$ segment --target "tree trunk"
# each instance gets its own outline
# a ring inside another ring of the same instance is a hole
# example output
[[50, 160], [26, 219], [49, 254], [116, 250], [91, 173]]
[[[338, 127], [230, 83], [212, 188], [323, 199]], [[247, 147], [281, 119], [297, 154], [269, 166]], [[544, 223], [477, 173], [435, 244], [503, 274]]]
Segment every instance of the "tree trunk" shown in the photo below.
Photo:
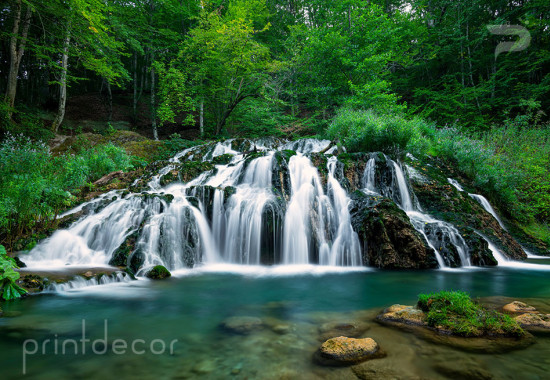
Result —
[[19, 39], [19, 32], [21, 20], [22, 0], [18, 0], [16, 4], [15, 16], [11, 39], [10, 40], [10, 64], [5, 96], [5, 100], [8, 105], [8, 118], [11, 119], [15, 102], [17, 87], [17, 78], [21, 61], [25, 50], [26, 42], [32, 14], [32, 9], [30, 5], [27, 6], [25, 17], [21, 33], [21, 37]]
[[[156, 118], [155, 99], [155, 69], [153, 64], [151, 66], [151, 119], [152, 123], [153, 135], [155, 140], [158, 140], [158, 135]], [[153, 51], [151, 60], [152, 64], [154, 61], [154, 53]]]
[[52, 125], [52, 129], [56, 134], [59, 128], [63, 121], [65, 113], [65, 109], [67, 97], [67, 79], [68, 65], [69, 51], [71, 35], [70, 22], [67, 25], [66, 35], [64, 40], [62, 62], [62, 68], [60, 80], [60, 92], [58, 110], [57, 114]]
[[199, 111], [199, 118], [200, 134], [201, 138], [204, 137], [204, 97], [201, 98], [201, 99]]
[[106, 83], [108, 99], [108, 110], [109, 114], [108, 115], [108, 121], [111, 122], [112, 120], [113, 110], [113, 106], [112, 91], [110, 82], [106, 79], [105, 78]]
[[137, 53], [134, 53], [134, 68], [133, 89], [133, 119], [136, 120], [137, 118], [137, 103], [138, 99], [137, 94], [138, 82], [138, 77], [137, 68], [138, 70], [137, 63]]

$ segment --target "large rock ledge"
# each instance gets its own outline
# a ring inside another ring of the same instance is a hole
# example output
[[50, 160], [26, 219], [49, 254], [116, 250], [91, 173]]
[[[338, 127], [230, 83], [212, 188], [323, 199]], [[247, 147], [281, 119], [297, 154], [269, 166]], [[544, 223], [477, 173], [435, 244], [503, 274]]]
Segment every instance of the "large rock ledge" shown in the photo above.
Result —
[[[487, 334], [475, 337], [464, 337], [456, 335], [440, 326], [436, 327], [430, 327], [427, 322], [426, 314], [421, 310], [414, 306], [398, 305], [393, 305], [385, 310], [376, 317], [376, 321], [381, 324], [390, 327], [398, 328], [405, 331], [410, 332], [425, 340], [435, 343], [449, 346], [469, 352], [484, 353], [502, 353], [526, 348], [535, 342], [534, 336], [528, 333], [521, 337], [517, 337], [500, 334]], [[532, 321], [525, 317], [525, 326], [521, 320], [515, 319], [527, 330], [532, 331], [526, 327], [529, 322], [538, 323], [539, 320], [533, 317]], [[548, 328], [550, 332], [550, 322]]]

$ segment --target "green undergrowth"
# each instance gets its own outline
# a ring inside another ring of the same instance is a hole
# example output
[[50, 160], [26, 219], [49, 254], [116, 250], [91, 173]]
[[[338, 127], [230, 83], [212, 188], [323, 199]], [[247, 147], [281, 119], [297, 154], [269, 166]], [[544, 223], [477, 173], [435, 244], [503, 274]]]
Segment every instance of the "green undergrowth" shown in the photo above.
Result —
[[419, 294], [418, 307], [427, 313], [427, 322], [429, 326], [446, 330], [456, 335], [467, 337], [477, 337], [487, 335], [502, 335], [514, 337], [520, 337], [526, 334], [524, 330], [509, 316], [496, 311], [487, 309], [472, 300], [468, 293], [460, 291], [442, 291], [437, 293], [423, 294]]
[[41, 230], [55, 227], [57, 215], [74, 203], [75, 197], [82, 189], [108, 173], [121, 170], [126, 171], [133, 169], [132, 157], [127, 154], [125, 150], [110, 143], [89, 147], [76, 154], [53, 155], [46, 144], [34, 141], [26, 137], [8, 135], [0, 144], [0, 225], [0, 242], [11, 248], [14, 241], [22, 237], [32, 235]]

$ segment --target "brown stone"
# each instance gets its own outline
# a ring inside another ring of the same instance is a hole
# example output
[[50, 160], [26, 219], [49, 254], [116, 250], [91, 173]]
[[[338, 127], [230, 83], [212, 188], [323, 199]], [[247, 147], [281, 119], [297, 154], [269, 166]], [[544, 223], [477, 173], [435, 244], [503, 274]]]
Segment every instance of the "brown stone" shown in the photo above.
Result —
[[533, 307], [522, 302], [517, 301], [513, 301], [512, 303], [507, 304], [502, 308], [503, 312], [505, 312], [511, 314], [516, 314], [535, 313], [537, 312], [536, 308]]
[[340, 337], [332, 338], [324, 342], [321, 346], [316, 355], [317, 363], [325, 365], [350, 365], [360, 363], [367, 360], [377, 358], [383, 356], [378, 345], [373, 339], [369, 338], [358, 339], [345, 337]]

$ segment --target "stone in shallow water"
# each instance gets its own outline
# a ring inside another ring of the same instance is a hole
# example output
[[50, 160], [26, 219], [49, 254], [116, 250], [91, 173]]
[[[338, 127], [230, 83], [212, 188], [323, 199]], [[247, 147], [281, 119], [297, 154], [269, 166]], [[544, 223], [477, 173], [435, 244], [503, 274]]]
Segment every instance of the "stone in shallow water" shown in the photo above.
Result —
[[383, 313], [377, 317], [378, 320], [384, 322], [397, 322], [412, 325], [428, 326], [425, 320], [425, 314], [420, 310], [412, 306], [399, 305], [397, 304], [389, 307], [390, 308], [385, 309]]
[[462, 361], [451, 361], [444, 363], [439, 363], [433, 366], [435, 371], [445, 376], [446, 378], [460, 380], [464, 379], [473, 380], [490, 380], [494, 379], [493, 375], [488, 371], [482, 368], [472, 367], [469, 363]]
[[418, 376], [406, 373], [403, 373], [403, 369], [393, 368], [391, 362], [389, 363], [385, 360], [377, 360], [373, 361], [370, 361], [351, 367], [352, 372], [358, 379], [365, 380], [378, 380], [382, 379], [387, 380], [421, 380]]
[[263, 322], [260, 318], [247, 316], [238, 316], [234, 317], [231, 317], [224, 320], [221, 325], [224, 329], [228, 331], [233, 333], [246, 335], [263, 328]]
[[502, 308], [503, 312], [505, 312], [511, 314], [518, 314], [533, 313], [537, 312], [536, 308], [519, 301], [514, 301], [511, 303], [507, 304]]
[[316, 361], [320, 364], [325, 365], [350, 365], [359, 363], [371, 359], [378, 358], [384, 356], [380, 350], [379, 345], [371, 338], [358, 339], [345, 337], [339, 336], [341, 337], [332, 338], [323, 343], [315, 356]]
[[529, 331], [534, 332], [545, 332], [550, 333], [550, 314], [532, 313], [525, 313], [514, 318], [523, 328]]

